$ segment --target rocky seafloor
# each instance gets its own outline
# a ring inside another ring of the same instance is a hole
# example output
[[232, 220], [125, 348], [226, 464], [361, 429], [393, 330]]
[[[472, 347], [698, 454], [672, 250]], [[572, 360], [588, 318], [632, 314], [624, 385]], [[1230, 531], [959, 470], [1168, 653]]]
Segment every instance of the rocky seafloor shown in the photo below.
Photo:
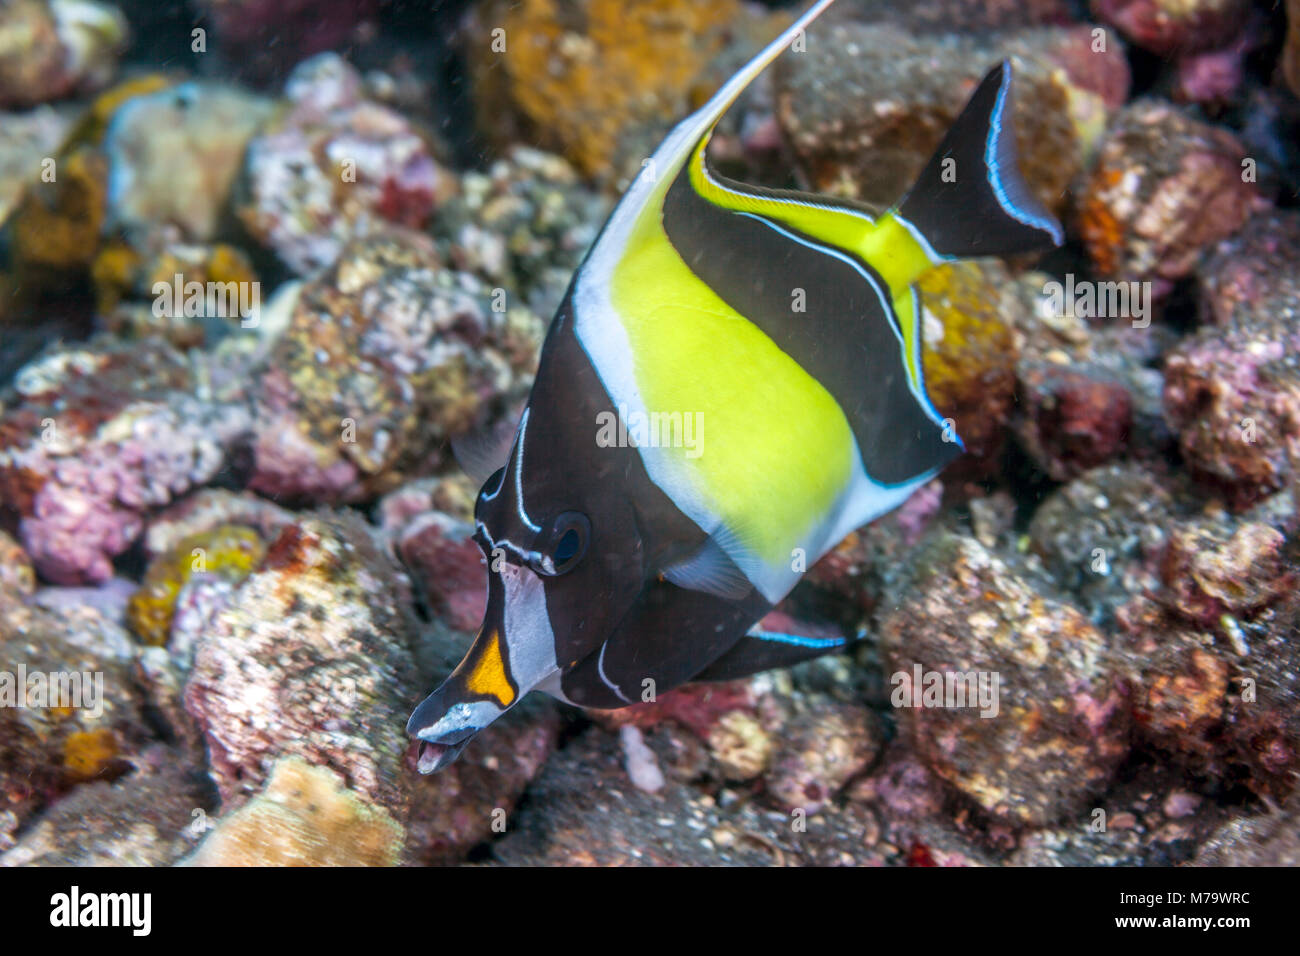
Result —
[[[793, 17], [796, 5], [678, 0], [484, 0], [476, 3], [11, 0], [0, 7], [0, 864], [444, 864], [1073, 865], [1296, 864], [1300, 854], [1300, 3], [1241, 0], [841, 0], [735, 105], [710, 146], [714, 164], [736, 178], [890, 204], [904, 192], [984, 71], [1008, 55], [1017, 70], [1016, 134], [1028, 182], [1067, 227], [1067, 246], [1043, 258], [945, 265], [922, 280], [926, 375], [936, 407], [955, 422], [969, 452], [906, 503], [828, 554], [772, 616], [784, 630], [810, 635], [865, 634], [853, 652], [731, 683], [689, 686], [619, 712], [580, 712], [534, 695], [479, 737], [450, 769], [422, 778], [403, 727], [411, 708], [459, 659], [481, 621], [485, 582], [470, 519], [475, 490], [449, 453], [449, 440], [509, 421], [528, 391], [545, 325], [614, 200], [665, 132]], [[998, 675], [998, 709], [899, 705], [898, 686], [933, 671]], [[2, 696], [17, 674], [101, 675], [97, 707], [55, 707]], [[246, 291], [243, 301], [187, 303], [186, 283]]]

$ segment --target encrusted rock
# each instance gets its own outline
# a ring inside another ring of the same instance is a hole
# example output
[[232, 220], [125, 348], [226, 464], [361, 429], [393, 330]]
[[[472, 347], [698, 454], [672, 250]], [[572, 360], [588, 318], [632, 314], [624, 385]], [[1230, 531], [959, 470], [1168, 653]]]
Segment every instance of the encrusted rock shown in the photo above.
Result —
[[1165, 296], [1175, 282], [1191, 273], [1206, 250], [1214, 243], [1235, 233], [1253, 212], [1266, 205], [1248, 172], [1246, 149], [1229, 131], [1194, 119], [1169, 104], [1143, 98], [1123, 109], [1108, 131], [1097, 158], [1077, 192], [1077, 226], [1096, 272], [1103, 278], [1152, 282], [1156, 299]]
[[101, 781], [84, 784], [53, 805], [18, 841], [8, 852], [0, 853], [0, 866], [82, 866], [107, 867], [171, 865], [190, 850], [210, 823], [211, 795], [196, 774], [173, 765], [178, 756], [158, 749], [149, 758], [160, 765], [110, 783]]
[[1049, 495], [1037, 508], [1028, 529], [1029, 547], [1041, 558], [1057, 585], [1072, 595], [1097, 624], [1108, 622], [1118, 606], [1133, 596], [1158, 586], [1157, 565], [1166, 543], [1175, 503], [1159, 477], [1134, 464], [1108, 465], [1085, 473]]
[[432, 227], [452, 267], [472, 273], [494, 288], [500, 288], [506, 296], [521, 294], [528, 308], [547, 319], [554, 314], [576, 270], [610, 209], [606, 198], [582, 184], [575, 169], [559, 156], [516, 145], [484, 171], [469, 171], [462, 176], [460, 192], [441, 206]]
[[1295, 463], [1300, 452], [1300, 334], [1292, 324], [1275, 322], [1268, 326], [1239, 329], [1206, 329], [1182, 343], [1166, 362], [1165, 406], [1170, 426], [1177, 432], [1180, 448], [1192, 472], [1223, 493], [1232, 507], [1242, 510], [1285, 486], [1297, 469]]
[[169, 225], [179, 228], [184, 239], [209, 242], [231, 226], [227, 202], [253, 132], [271, 115], [271, 104], [263, 98], [234, 87], [214, 83], [190, 82], [131, 99], [115, 112], [102, 144], [109, 161], [108, 219], [110, 227], [144, 233]]
[[1250, 219], [1237, 235], [1218, 244], [1197, 271], [1202, 321], [1226, 328], [1257, 328], [1291, 324], [1300, 321], [1300, 211], [1268, 211]]
[[0, 531], [0, 591], [11, 596], [30, 595], [35, 588], [36, 576], [30, 560], [19, 544], [7, 533]]
[[1129, 442], [1133, 413], [1133, 401], [1122, 380], [1102, 369], [1084, 370], [1049, 363], [1022, 363], [1018, 369], [1020, 383], [1019, 436], [1026, 451], [1055, 480], [1064, 481], [1121, 455]]
[[927, 392], [939, 413], [952, 418], [955, 433], [965, 444], [966, 454], [960, 460], [959, 471], [985, 471], [995, 466], [1005, 435], [1005, 426], [1014, 403], [1016, 350], [1012, 330], [1014, 325], [1002, 311], [1015, 303], [1002, 297], [1002, 287], [1007, 281], [1006, 270], [994, 261], [953, 263], [931, 270], [917, 283], [921, 299], [924, 344], [923, 361]]
[[1167, 55], [1222, 46], [1226, 37], [1232, 37], [1245, 21], [1249, 5], [1245, 0], [1092, 0], [1092, 8], [1098, 18], [1119, 30], [1132, 42], [1155, 53]]
[[[417, 862], [430, 865], [461, 862], [472, 849], [503, 832], [512, 813], [531, 781], [540, 771], [558, 741], [559, 720], [553, 703], [534, 695], [479, 735], [455, 763], [433, 775], [420, 778], [413, 783], [411, 818], [407, 828], [410, 853]], [[407, 770], [415, 775], [415, 753], [412, 749]]]
[[11, 814], [7, 824], [0, 818], [0, 845], [5, 842], [12, 828], [77, 785], [97, 780], [112, 780], [131, 771], [151, 734], [141, 714], [141, 698], [130, 673], [130, 643], [121, 626], [87, 603], [78, 602], [72, 607], [56, 612], [17, 601], [0, 592], [0, 764], [0, 801]]
[[[194, 646], [194, 661], [184, 691], [185, 706], [206, 737], [211, 774], [228, 807], [262, 783], [272, 761], [287, 754], [344, 774], [352, 790], [404, 820], [411, 781], [404, 759], [409, 743], [403, 730], [408, 710], [420, 691], [412, 650], [413, 626], [408, 609], [409, 594], [405, 578], [373, 543], [370, 529], [359, 518], [322, 516], [301, 518], [269, 544], [264, 562], [209, 617], [186, 622], [178, 614], [172, 640], [188, 640]], [[177, 636], [188, 623], [195, 633]]]
[[191, 866], [391, 866], [401, 862], [404, 843], [403, 829], [390, 813], [347, 786], [340, 774], [295, 757], [285, 757], [274, 765], [264, 790], [242, 807], [219, 820], [195, 853], [183, 862]]
[[[882, 631], [903, 732], [929, 767], [992, 817], [1017, 825], [1041, 825], [1076, 811], [1105, 787], [1127, 750], [1128, 712], [1106, 638], [1077, 611], [1040, 595], [1001, 560], [973, 539], [941, 532], [916, 557], [911, 586], [896, 593], [896, 608], [883, 620]], [[973, 676], [958, 688], [954, 677]]]
[[736, 0], [702, 4], [681, 0], [583, 0], [560, 5], [544, 0], [492, 2], [477, 6], [461, 33], [481, 122], [491, 138], [501, 143], [527, 141], [562, 153], [584, 173], [610, 181], [637, 172], [667, 128], [713, 91], [696, 87], [704, 66], [738, 34], [759, 33], [764, 43], [779, 31], [778, 23], [749, 11]]
[[770, 768], [765, 776], [767, 791], [774, 802], [787, 811], [801, 809], [811, 816], [822, 809], [849, 780], [866, 770], [879, 752], [879, 735], [873, 715], [863, 707], [819, 701], [806, 711], [795, 716], [782, 730]]
[[118, 57], [128, 42], [127, 22], [116, 6], [91, 0], [12, 0], [0, 7], [0, 108], [15, 107], [22, 108], [102, 86], [111, 78]]
[[128, 344], [102, 339], [87, 344], [54, 348], [21, 370], [0, 406], [0, 499], [19, 516], [20, 536], [39, 573], [54, 583], [99, 583], [112, 576], [112, 558], [129, 548], [142, 531], [145, 515], [213, 479], [248, 440], [251, 424], [244, 404], [209, 401], [192, 394], [191, 369], [173, 349], [155, 340]]
[[289, 108], [249, 143], [246, 161], [247, 200], [239, 213], [250, 232], [270, 248], [295, 272], [305, 275], [334, 262], [347, 241], [389, 223], [415, 228], [424, 226], [438, 203], [454, 188], [454, 180], [435, 162], [430, 148], [403, 116], [364, 97], [360, 74], [337, 54], [323, 54], [297, 66], [286, 85]]
[[809, 32], [807, 54], [783, 57], [774, 67], [781, 127], [816, 189], [848, 195], [882, 207], [894, 205], [909, 189], [977, 83], [994, 64], [1008, 56], [1016, 57], [1015, 124], [1022, 170], [1034, 191], [1050, 208], [1061, 209], [1065, 192], [1104, 126], [1107, 112], [1124, 101], [1129, 72], [1119, 45], [1112, 37], [1101, 52], [1093, 52], [1094, 39], [1086, 28], [1052, 28], [970, 36], [913, 34], [894, 25], [850, 23], [825, 24]]
[[491, 297], [471, 276], [442, 269], [428, 237], [391, 230], [352, 242], [331, 269], [305, 284], [296, 297], [288, 327], [276, 342], [258, 392], [252, 488], [269, 496], [289, 500], [348, 501], [380, 494], [443, 463], [448, 439], [481, 425], [529, 387], [542, 331], [541, 321], [521, 305], [495, 310]]

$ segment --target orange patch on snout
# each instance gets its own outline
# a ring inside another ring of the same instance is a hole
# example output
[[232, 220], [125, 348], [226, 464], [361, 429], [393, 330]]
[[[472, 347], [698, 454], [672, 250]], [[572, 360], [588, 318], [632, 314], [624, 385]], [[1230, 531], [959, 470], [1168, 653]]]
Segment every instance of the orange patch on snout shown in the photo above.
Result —
[[506, 674], [500, 647], [500, 635], [494, 630], [490, 639], [466, 680], [466, 688], [474, 694], [493, 697], [503, 708], [508, 706], [515, 700], [515, 693]]

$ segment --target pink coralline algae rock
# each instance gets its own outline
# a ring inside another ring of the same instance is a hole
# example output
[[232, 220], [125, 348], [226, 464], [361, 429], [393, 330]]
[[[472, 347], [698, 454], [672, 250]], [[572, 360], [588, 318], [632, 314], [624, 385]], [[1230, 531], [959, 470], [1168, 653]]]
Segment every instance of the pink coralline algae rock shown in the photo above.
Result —
[[394, 229], [352, 241], [334, 266], [303, 286], [292, 308], [287, 328], [276, 341], [258, 389], [252, 489], [270, 497], [325, 502], [352, 501], [388, 492], [410, 478], [433, 471], [444, 461], [448, 439], [478, 427], [512, 397], [520, 397], [530, 385], [543, 324], [522, 306], [496, 311], [490, 297], [472, 276], [443, 270], [427, 236]]
[[430, 776], [418, 777], [413, 749], [406, 765], [413, 781], [413, 807], [408, 829], [410, 852], [415, 861], [428, 866], [460, 862], [471, 849], [498, 834], [505, 814], [511, 812], [556, 745], [559, 728], [558, 714], [550, 702], [533, 698], [527, 699], [477, 737], [474, 743], [454, 764]]
[[1201, 322], [1222, 327], [1256, 328], [1293, 322], [1300, 309], [1300, 212], [1271, 210], [1251, 219], [1237, 235], [1218, 244], [1197, 272]]
[[1119, 455], [1126, 447], [1132, 422], [1132, 398], [1122, 382], [1104, 370], [1072, 368], [1046, 362], [1037, 364], [1021, 363], [1018, 370], [1020, 381], [1020, 436], [1026, 451], [1055, 480], [1064, 481]]
[[888, 817], [905, 819], [910, 818], [918, 819], [932, 816], [940, 812], [946, 797], [936, 778], [918, 758], [904, 746], [891, 746], [874, 772], [849, 786], [850, 799], [878, 804]]
[[1295, 455], [1300, 448], [1300, 376], [1295, 353], [1300, 341], [1295, 318], [1300, 314], [1300, 212], [1271, 210], [1251, 219], [1236, 236], [1217, 245], [1197, 272], [1202, 330], [1183, 344], [1167, 359], [1166, 413], [1192, 469], [1224, 493], [1234, 507], [1245, 507], [1283, 486], [1296, 474]]
[[911, 582], [899, 582], [893, 608], [881, 624], [882, 641], [891, 671], [891, 701], [898, 709], [903, 734], [931, 771], [993, 818], [1011, 825], [1041, 825], [1085, 810], [1088, 800], [1104, 789], [1128, 748], [1128, 711], [1105, 637], [1076, 610], [1043, 596], [999, 558], [974, 539], [942, 532], [923, 545]]
[[284, 115], [250, 143], [246, 160], [247, 201], [240, 214], [252, 234], [275, 252], [294, 271], [304, 275], [335, 262], [347, 240], [388, 222], [413, 228], [425, 226], [439, 201], [454, 189], [454, 180], [435, 162], [429, 147], [402, 115], [363, 97], [361, 77], [336, 54], [323, 54], [297, 67], [285, 88], [289, 104]]
[[462, 521], [472, 521], [479, 484], [467, 475], [457, 472], [416, 480], [404, 485], [382, 498], [375, 509], [375, 519], [386, 534], [395, 539], [401, 536], [409, 524], [427, 512], [436, 511]]
[[1237, 32], [1245, 21], [1249, 8], [1248, 0], [1093, 0], [1092, 8], [1099, 19], [1115, 28], [1137, 45], [1153, 52], [1166, 55], [1189, 51], [1220, 47]]
[[772, 766], [765, 778], [770, 800], [787, 812], [799, 808], [813, 815], [823, 808], [847, 782], [868, 768], [880, 751], [880, 735], [877, 722], [870, 711], [858, 705], [816, 700], [808, 710], [795, 716], [782, 728]]
[[41, 576], [57, 584], [101, 583], [113, 575], [112, 558], [126, 550], [142, 532], [144, 516], [212, 480], [227, 465], [230, 454], [247, 441], [252, 427], [246, 406], [205, 401], [190, 394], [190, 371], [184, 360], [168, 346], [153, 340], [125, 345], [101, 343], [53, 350], [21, 370], [0, 412], [0, 502], [17, 515], [22, 542]]
[[917, 33], [933, 32], [942, 33], [976, 33], [1035, 25], [1070, 23], [1075, 17], [1068, 0], [919, 0], [905, 5], [889, 0], [855, 0], [832, 6], [826, 15], [828, 20], [852, 20], [893, 23]]
[[1252, 37], [1249, 33], [1244, 33], [1232, 43], [1224, 47], [1185, 56], [1178, 63], [1176, 91], [1180, 98], [1194, 102], [1214, 103], [1228, 100], [1243, 83], [1245, 72], [1244, 58], [1253, 46]]
[[189, 625], [178, 616], [172, 637], [194, 645], [194, 662], [183, 691], [184, 705], [206, 740], [211, 774], [227, 810], [261, 785], [270, 764], [278, 757], [292, 755], [343, 774], [354, 791], [404, 821], [413, 777], [405, 763], [408, 741], [403, 730], [406, 715], [420, 688], [411, 648], [413, 633], [407, 580], [375, 543], [372, 532], [359, 517], [322, 514], [287, 526], [269, 546], [263, 562], [207, 620], [194, 619], [192, 634], [176, 634]]
[[589, 711], [598, 721], [610, 727], [633, 725], [643, 729], [652, 728], [664, 721], [673, 721], [689, 729], [698, 737], [706, 740], [723, 715], [736, 711], [752, 711], [757, 705], [756, 695], [748, 682], [739, 680], [720, 683], [701, 683], [689, 684], [662, 694], [652, 701], [639, 703], [617, 710], [593, 710]]
[[1300, 660], [1300, 604], [1295, 591], [1295, 572], [1284, 537], [1275, 529], [1249, 520], [1231, 528], [1227, 521], [1200, 522], [1175, 528], [1161, 568], [1162, 587], [1123, 606], [1117, 617], [1139, 744], [1175, 761], [1195, 775], [1242, 782], [1256, 792], [1279, 799], [1294, 789], [1300, 759], [1300, 712], [1295, 677]]
[[1244, 619], [1277, 602], [1295, 587], [1297, 576], [1290, 568], [1283, 552], [1285, 538], [1278, 530], [1257, 522], [1243, 522], [1229, 537], [1216, 530], [1194, 526], [1179, 526], [1172, 530], [1162, 563], [1161, 573], [1165, 587], [1159, 600], [1185, 620], [1203, 625], [1217, 625], [1225, 614]]
[[283, 58], [312, 54], [342, 45], [354, 29], [376, 10], [377, 0], [196, 0], [196, 6], [209, 18], [218, 40], [230, 46], [229, 55], [239, 61], [262, 52], [262, 48], [273, 45], [286, 48], [278, 55]]
[[1247, 329], [1205, 329], [1179, 347], [1166, 361], [1165, 411], [1171, 427], [1177, 431], [1182, 452], [1191, 470], [1225, 495], [1230, 506], [1241, 510], [1285, 486], [1294, 474], [1300, 447], [1300, 334], [1292, 324], [1277, 323], [1270, 327]]
[[1192, 273], [1206, 249], [1237, 231], [1252, 213], [1267, 207], [1252, 178], [1246, 148], [1227, 131], [1195, 120], [1167, 103], [1142, 99], [1125, 108], [1113, 123], [1092, 168], [1077, 191], [1076, 224], [1096, 272], [1105, 278], [1151, 281], [1156, 298], [1165, 296], [1175, 281]]
[[396, 550], [408, 570], [422, 587], [425, 599], [431, 610], [443, 616], [449, 626], [461, 631], [476, 632], [482, 622], [487, 602], [487, 587], [482, 552], [472, 538], [474, 525], [437, 512], [426, 512], [405, 526], [396, 540]]

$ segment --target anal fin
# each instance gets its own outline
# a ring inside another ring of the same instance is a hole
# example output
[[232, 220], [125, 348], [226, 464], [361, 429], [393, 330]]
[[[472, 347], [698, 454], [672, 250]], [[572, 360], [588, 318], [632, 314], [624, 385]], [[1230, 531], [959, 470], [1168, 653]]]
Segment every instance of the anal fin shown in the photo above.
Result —
[[736, 679], [771, 669], [789, 667], [828, 653], [843, 651], [856, 642], [847, 638], [814, 638], [766, 630], [755, 627], [729, 650], [694, 677], [693, 681], [720, 681]]

